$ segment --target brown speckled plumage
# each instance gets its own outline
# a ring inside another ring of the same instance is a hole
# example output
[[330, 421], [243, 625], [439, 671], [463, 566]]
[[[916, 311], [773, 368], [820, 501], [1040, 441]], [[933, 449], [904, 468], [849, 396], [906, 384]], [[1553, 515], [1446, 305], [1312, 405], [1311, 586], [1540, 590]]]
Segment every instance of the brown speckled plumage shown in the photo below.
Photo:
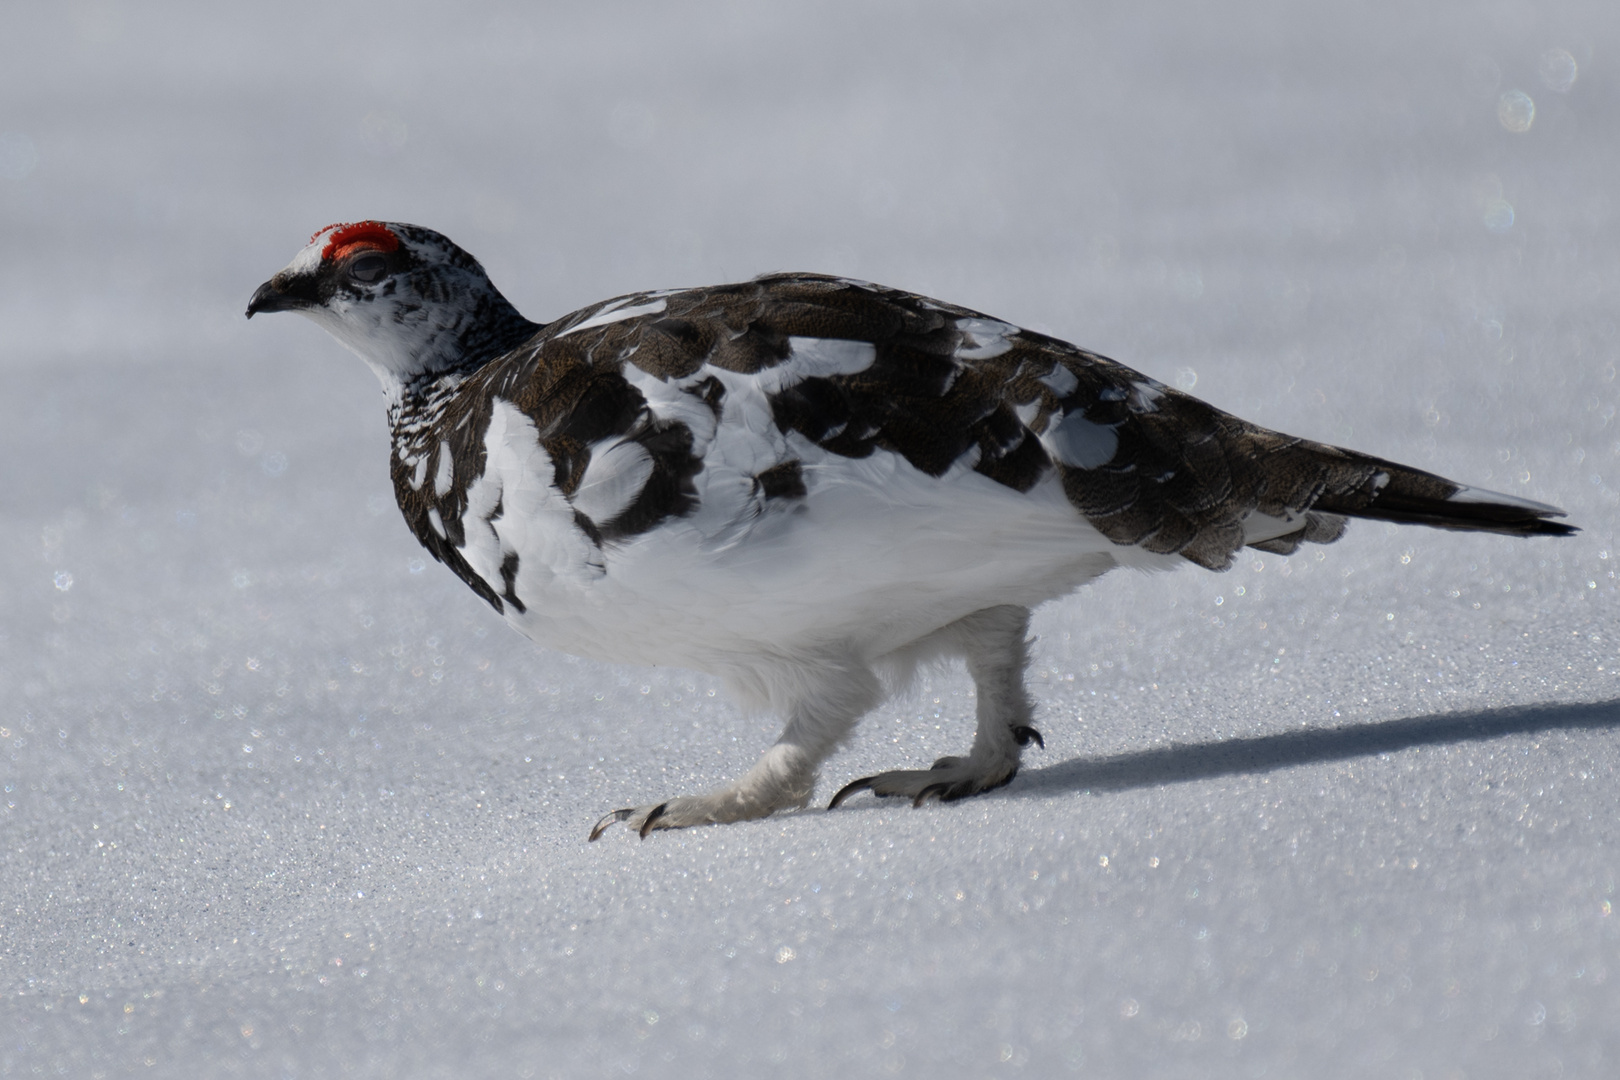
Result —
[[[613, 521], [580, 523], [598, 544], [637, 535], [694, 506], [691, 478], [701, 468], [684, 425], [650, 417], [643, 397], [623, 376], [625, 363], [666, 380], [688, 379], [706, 366], [747, 374], [763, 372], [789, 358], [791, 337], [870, 342], [876, 359], [865, 371], [803, 379], [770, 397], [775, 423], [836, 454], [856, 458], [887, 449], [928, 475], [939, 476], [972, 451], [978, 473], [1023, 492], [1055, 468], [1074, 508], [1113, 542], [1176, 555], [1211, 569], [1224, 569], [1244, 543], [1244, 520], [1250, 513], [1299, 518], [1297, 531], [1253, 545], [1278, 554], [1338, 538], [1347, 515], [1509, 533], [1561, 533], [1568, 528], [1521, 509], [1481, 513], [1475, 505], [1446, 502], [1460, 485], [1417, 469], [1257, 427], [1104, 357], [1044, 335], [1009, 327], [1005, 352], [974, 358], [973, 337], [959, 322], [994, 322], [980, 313], [891, 289], [821, 275], [779, 274], [736, 285], [630, 295], [562, 317], [467, 377], [442, 403], [427, 388], [394, 423], [412, 433], [397, 444], [392, 473], [401, 508], [421, 543], [499, 609], [494, 589], [468, 572], [455, 551], [466, 483], [482, 473], [481, 437], [492, 394], [510, 400], [535, 423], [563, 494], [572, 494], [590, 462], [590, 447], [613, 436], [645, 445], [656, 466], [640, 498]], [[1086, 468], [1055, 461], [1037, 436], [1054, 416], [1073, 413], [1115, 432], [1118, 447], [1108, 461]], [[426, 476], [437, 476], [440, 438], [451, 447], [455, 481], [444, 495], [410, 485], [415, 457], [426, 454]], [[662, 311], [574, 331], [603, 308], [634, 308], [663, 300]], [[724, 390], [712, 377], [692, 388], [719, 416], [725, 409]], [[803, 496], [803, 482], [778, 482], [766, 474], [760, 482], [767, 497]], [[429, 523], [428, 510], [436, 507], [449, 535], [442, 539]], [[1072, 377], [1061, 394], [1052, 386], [1060, 369]], [[425, 428], [418, 421], [431, 411], [438, 417]]]

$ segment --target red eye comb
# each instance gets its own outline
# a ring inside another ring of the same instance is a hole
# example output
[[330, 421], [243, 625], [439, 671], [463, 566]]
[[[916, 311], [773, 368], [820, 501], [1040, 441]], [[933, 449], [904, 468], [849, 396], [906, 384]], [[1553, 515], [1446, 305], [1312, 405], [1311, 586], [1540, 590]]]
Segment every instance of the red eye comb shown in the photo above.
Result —
[[398, 249], [401, 241], [383, 223], [373, 220], [352, 223], [328, 225], [311, 236], [311, 243], [324, 232], [336, 228], [323, 248], [321, 257], [323, 261], [347, 254], [350, 249], [362, 245], [376, 248], [384, 252], [391, 252]]

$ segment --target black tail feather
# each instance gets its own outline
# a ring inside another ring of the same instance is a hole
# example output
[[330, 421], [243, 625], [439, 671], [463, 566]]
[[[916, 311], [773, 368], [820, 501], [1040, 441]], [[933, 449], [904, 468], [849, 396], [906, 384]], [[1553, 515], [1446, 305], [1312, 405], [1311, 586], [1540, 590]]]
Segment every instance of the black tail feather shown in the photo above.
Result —
[[1345, 512], [1356, 517], [1463, 531], [1479, 531], [1518, 536], [1564, 536], [1579, 532], [1579, 527], [1548, 519], [1552, 516], [1564, 516], [1562, 511], [1528, 512], [1519, 506], [1503, 503], [1457, 503], [1446, 500], [1425, 500], [1396, 496], [1389, 498], [1379, 498], [1365, 508]]
[[1430, 473], [1346, 451], [1337, 451], [1376, 468], [1369, 482], [1348, 490], [1326, 490], [1313, 506], [1313, 511], [1461, 531], [1478, 531], [1517, 536], [1565, 536], [1579, 531], [1577, 527], [1549, 519], [1566, 516], [1562, 509], [1516, 496], [1465, 486]]

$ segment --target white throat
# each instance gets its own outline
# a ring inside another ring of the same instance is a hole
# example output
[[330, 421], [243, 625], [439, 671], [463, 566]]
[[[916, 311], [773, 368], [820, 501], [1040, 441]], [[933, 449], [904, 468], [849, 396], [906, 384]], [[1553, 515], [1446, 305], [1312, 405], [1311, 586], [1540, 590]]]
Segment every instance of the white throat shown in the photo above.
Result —
[[359, 303], [342, 299], [329, 306], [306, 309], [304, 313], [369, 365], [392, 401], [399, 397], [405, 384], [422, 375], [454, 368], [462, 362], [462, 345], [457, 331], [461, 313], [453, 307], [422, 307], [402, 315], [394, 305], [384, 302]]

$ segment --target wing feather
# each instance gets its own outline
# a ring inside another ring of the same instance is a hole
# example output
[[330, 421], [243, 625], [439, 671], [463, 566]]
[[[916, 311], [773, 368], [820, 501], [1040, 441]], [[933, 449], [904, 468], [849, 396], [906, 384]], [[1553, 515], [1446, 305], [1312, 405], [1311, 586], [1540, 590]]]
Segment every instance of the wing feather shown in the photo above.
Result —
[[[1105, 357], [960, 307], [867, 283], [825, 276], [781, 274], [729, 286], [622, 297], [559, 320], [479, 374], [531, 417], [555, 466], [557, 487], [572, 499], [603, 446], [618, 447], [635, 469], [608, 474], [641, 485], [634, 499], [615, 487], [612, 502], [629, 499], [603, 540], [634, 534], [696, 509], [704, 453], [726, 440], [695, 422], [690, 400], [670, 407], [667, 394], [703, 393], [721, 431], [734, 422], [764, 439], [763, 425], [794, 434], [830, 454], [859, 459], [885, 449], [931, 477], [945, 477], [959, 462], [1014, 490], [1027, 491], [1054, 472], [1075, 511], [1115, 543], [1175, 554], [1212, 569], [1225, 568], [1245, 542], [1273, 552], [1337, 538], [1347, 514], [1505, 531], [1546, 526], [1545, 512], [1451, 498], [1461, 485], [1358, 453], [1278, 434], [1236, 418]], [[786, 441], [760, 442], [773, 460], [757, 462], [756, 478], [791, 463]], [[1281, 535], [1246, 522], [1256, 514], [1299, 528]], [[759, 481], [753, 487], [803, 498], [804, 485]], [[727, 398], [744, 391], [765, 395], [768, 413]]]

